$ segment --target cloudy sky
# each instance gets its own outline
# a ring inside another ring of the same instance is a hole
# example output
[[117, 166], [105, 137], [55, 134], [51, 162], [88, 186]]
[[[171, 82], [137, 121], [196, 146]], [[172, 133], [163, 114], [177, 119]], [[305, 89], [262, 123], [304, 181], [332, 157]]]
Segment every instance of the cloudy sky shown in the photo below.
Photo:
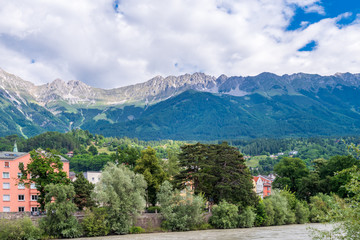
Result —
[[95, 87], [108, 88], [118, 87], [143, 82], [157, 75], [164, 76], [200, 72], [216, 76], [223, 74], [230, 76], [241, 76], [256, 75], [264, 71], [279, 74], [302, 72], [330, 75], [339, 72], [360, 73], [360, 0], [354, 0], [114, 0], [63, 0], [59, 1], [39, 0], [0, 0], [0, 68], [37, 84], [49, 82], [57, 78], [68, 80], [77, 79]]

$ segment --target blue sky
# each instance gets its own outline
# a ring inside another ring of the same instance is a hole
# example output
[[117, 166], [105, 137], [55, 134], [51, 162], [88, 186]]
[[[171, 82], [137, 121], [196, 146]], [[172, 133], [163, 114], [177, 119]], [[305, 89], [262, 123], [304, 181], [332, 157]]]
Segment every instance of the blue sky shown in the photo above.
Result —
[[92, 86], [104, 88], [113, 88], [146, 81], [155, 76], [180, 75], [186, 73], [201, 72], [216, 76], [223, 74], [230, 76], [240, 76], [256, 75], [262, 72], [272, 72], [280, 75], [301, 72], [329, 75], [339, 72], [347, 72], [358, 73], [360, 64], [360, 1], [340, 0], [223, 0], [151, 0], [100, 0], [94, 1], [78, 0], [46, 1], [40, 0], [24, 1], [16, 0], [10, 1], [0, 0], [0, 68], [37, 84], [42, 84], [58, 78], [66, 80], [80, 80]]

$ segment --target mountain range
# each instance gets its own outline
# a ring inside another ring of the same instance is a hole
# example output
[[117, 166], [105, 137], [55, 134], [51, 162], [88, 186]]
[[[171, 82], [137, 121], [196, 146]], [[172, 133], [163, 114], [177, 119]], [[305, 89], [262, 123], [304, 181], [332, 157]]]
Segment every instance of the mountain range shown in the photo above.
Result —
[[122, 136], [135, 137], [145, 140], [171, 139], [182, 140], [215, 140], [268, 137], [297, 137], [343, 135], [356, 135], [360, 133], [360, 74], [341, 73], [330, 76], [300, 73], [280, 76], [270, 73], [263, 73], [256, 76], [243, 77], [239, 76], [228, 77], [224, 75], [216, 78], [202, 73], [186, 74], [181, 76], [155, 77], [144, 83], [113, 89], [103, 89], [91, 87], [80, 81], [65, 81], [57, 79], [50, 83], [38, 86], [0, 69], [0, 136], [16, 134], [26, 137], [30, 137], [45, 131], [68, 131], [74, 128], [79, 128], [107, 136]]

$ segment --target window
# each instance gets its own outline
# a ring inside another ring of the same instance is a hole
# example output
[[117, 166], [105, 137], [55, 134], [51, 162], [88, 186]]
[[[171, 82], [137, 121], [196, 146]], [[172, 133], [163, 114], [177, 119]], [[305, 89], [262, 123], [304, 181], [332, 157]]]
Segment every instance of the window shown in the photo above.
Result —
[[25, 201], [25, 196], [23, 195], [18, 195], [18, 201]]
[[37, 201], [38, 199], [38, 195], [31, 195], [31, 201]]
[[10, 189], [10, 183], [3, 183], [3, 189]]
[[10, 178], [10, 176], [9, 172], [3, 172], [3, 178]]
[[96, 178], [92, 177], [92, 181], [96, 180], [94, 179]]
[[22, 177], [22, 173], [18, 173], [17, 175], [19, 179]]
[[31, 212], [37, 212], [38, 211], [38, 207], [31, 207]]
[[18, 189], [25, 189], [25, 185], [23, 183], [19, 183], [18, 185]]
[[25, 211], [25, 207], [18, 207], [18, 212], [24, 212]]
[[10, 166], [10, 162], [5, 162], [5, 163], [4, 167], [7, 168], [11, 167]]
[[35, 183], [31, 183], [30, 188], [32, 189], [36, 189], [36, 187]]
[[10, 207], [8, 207], [4, 206], [3, 208], [3, 212], [10, 212]]
[[3, 201], [10, 201], [10, 195], [3, 195]]

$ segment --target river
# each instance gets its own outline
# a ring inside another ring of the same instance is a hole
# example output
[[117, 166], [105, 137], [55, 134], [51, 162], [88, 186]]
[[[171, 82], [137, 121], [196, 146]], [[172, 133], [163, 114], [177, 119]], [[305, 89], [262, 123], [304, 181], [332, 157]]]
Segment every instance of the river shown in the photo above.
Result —
[[109, 240], [182, 240], [188, 239], [199, 240], [213, 240], [217, 239], [226, 240], [262, 240], [266, 239], [270, 240], [311, 240], [309, 227], [324, 230], [330, 230], [332, 225], [318, 224], [299, 224], [295, 225], [274, 226], [268, 227], [246, 228], [239, 229], [219, 230], [220, 229], [212, 230], [180, 232], [153, 233], [145, 234], [135, 234], [100, 237], [86, 238], [80, 238], [77, 240], [98, 240], [102, 239]]

